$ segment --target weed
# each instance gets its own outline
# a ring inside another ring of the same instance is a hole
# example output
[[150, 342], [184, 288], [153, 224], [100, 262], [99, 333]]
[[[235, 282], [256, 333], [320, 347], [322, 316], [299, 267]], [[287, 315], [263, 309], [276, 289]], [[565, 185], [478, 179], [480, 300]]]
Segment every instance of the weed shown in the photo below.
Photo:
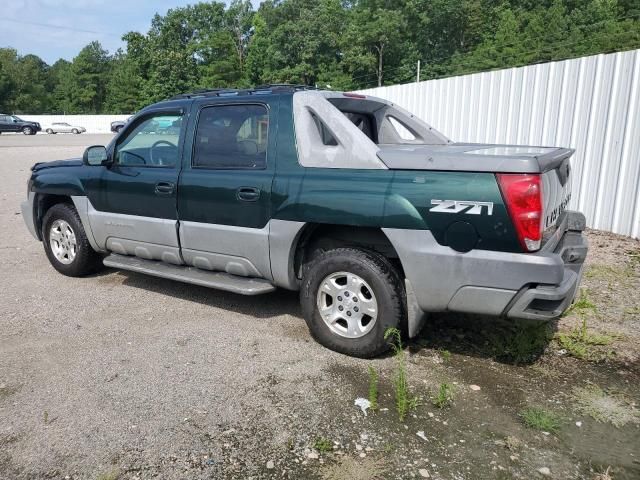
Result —
[[445, 362], [449, 361], [451, 357], [451, 353], [449, 350], [445, 349], [439, 349], [438, 352], [443, 361]]
[[441, 383], [438, 390], [437, 394], [432, 398], [432, 404], [438, 408], [442, 409], [448, 407], [453, 403], [454, 397], [454, 392], [453, 385], [446, 383]]
[[589, 311], [596, 312], [596, 306], [589, 298], [588, 290], [582, 289], [579, 297], [563, 315], [563, 317], [575, 312], [577, 315], [583, 316]]
[[504, 327], [499, 329], [495, 328], [488, 334], [487, 340], [491, 354], [496, 358], [516, 364], [527, 363], [532, 361], [542, 353], [551, 339], [551, 335], [549, 325], [543, 322], [529, 322], [521, 321]]
[[317, 437], [315, 441], [313, 446], [317, 451], [321, 453], [325, 453], [329, 452], [333, 450], [333, 445], [331, 441], [325, 438], [321, 437]]
[[369, 390], [368, 399], [370, 403], [370, 409], [375, 412], [378, 408], [378, 389], [379, 377], [377, 371], [371, 366], [369, 366]]
[[504, 441], [504, 443], [505, 447], [511, 451], [516, 451], [522, 448], [523, 444], [521, 440], [514, 436], [507, 436]]
[[43, 413], [43, 421], [46, 426], [49, 422], [49, 415], [48, 411], [45, 410]]
[[416, 408], [418, 404], [417, 398], [410, 395], [408, 388], [408, 384], [404, 353], [402, 346], [400, 331], [396, 328], [389, 328], [385, 331], [384, 338], [387, 340], [391, 339], [391, 344], [397, 364], [393, 383], [394, 387], [396, 408], [400, 421], [404, 421], [407, 413], [411, 410]]
[[117, 480], [119, 479], [121, 474], [119, 469], [113, 469], [106, 472], [102, 473], [97, 476], [97, 480]]
[[[606, 346], [612, 343], [616, 337], [609, 334], [601, 334], [590, 332], [587, 325], [587, 319], [583, 315], [581, 324], [568, 333], [558, 333], [557, 339], [561, 347], [565, 349], [569, 354], [577, 358], [595, 360], [599, 359], [598, 352], [594, 347], [602, 346]], [[604, 357], [610, 356], [613, 351], [604, 352]]]
[[326, 466], [321, 475], [322, 480], [370, 480], [386, 478], [389, 473], [387, 462], [382, 458], [373, 458], [369, 456], [365, 458], [357, 459], [347, 456], [336, 463]]
[[610, 472], [611, 468], [609, 465], [605, 470], [601, 472], [596, 474], [593, 480], [613, 480], [613, 477], [612, 477]]
[[574, 389], [573, 393], [577, 408], [582, 414], [587, 415], [600, 422], [608, 422], [617, 427], [621, 427], [629, 423], [640, 423], [640, 418], [636, 409], [621, 395], [608, 394], [596, 385], [590, 385], [586, 387]]
[[522, 411], [520, 415], [525, 425], [529, 428], [554, 433], [558, 431], [560, 427], [560, 421], [559, 417], [552, 413], [543, 409], [535, 407], [529, 407]]

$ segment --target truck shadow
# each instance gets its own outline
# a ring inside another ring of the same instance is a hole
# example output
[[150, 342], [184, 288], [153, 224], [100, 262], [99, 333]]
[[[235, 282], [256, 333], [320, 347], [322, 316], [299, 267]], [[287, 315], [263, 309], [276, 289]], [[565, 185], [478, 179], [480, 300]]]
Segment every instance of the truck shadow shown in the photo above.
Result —
[[[529, 364], [534, 362], [540, 357], [551, 340], [557, 328], [557, 322], [530, 322], [484, 316], [446, 312], [429, 314], [425, 326], [417, 337], [407, 343], [410, 352], [417, 353], [426, 348], [484, 358], [491, 358], [503, 363], [514, 364]], [[106, 269], [104, 275], [117, 271], [124, 279], [121, 283], [127, 286], [172, 297], [176, 299], [263, 319], [273, 318], [283, 315], [290, 315], [299, 319], [301, 327], [306, 331], [297, 292], [279, 289], [272, 293], [255, 296], [246, 296], [228, 292], [122, 270]]]
[[[122, 284], [127, 286], [141, 289], [172, 297], [177, 299], [200, 304], [209, 307], [218, 308], [245, 315], [249, 315], [259, 318], [271, 318], [286, 314], [299, 317], [303, 323], [297, 292], [288, 291], [283, 289], [278, 289], [272, 293], [254, 296], [247, 296], [200, 286], [180, 282], [122, 270], [116, 270], [125, 278]], [[106, 271], [113, 273], [115, 270], [110, 269]]]
[[526, 365], [533, 363], [543, 354], [557, 330], [557, 321], [543, 322], [508, 319], [477, 315], [447, 312], [430, 314], [422, 331], [409, 345], [410, 351], [418, 351], [425, 348], [484, 358], [490, 358], [502, 363]]

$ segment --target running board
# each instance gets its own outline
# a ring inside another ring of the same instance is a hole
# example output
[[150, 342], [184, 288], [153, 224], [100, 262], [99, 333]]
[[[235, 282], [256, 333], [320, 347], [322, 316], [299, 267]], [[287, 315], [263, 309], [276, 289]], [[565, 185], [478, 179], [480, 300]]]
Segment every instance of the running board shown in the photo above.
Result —
[[133, 256], [127, 256], [116, 254], [112, 254], [103, 259], [104, 266], [136, 272], [183, 282], [232, 292], [244, 295], [258, 295], [274, 291], [276, 287], [266, 280], [257, 278], [236, 276], [223, 272], [216, 272], [199, 269], [194, 267], [174, 265], [159, 261], [148, 260]]

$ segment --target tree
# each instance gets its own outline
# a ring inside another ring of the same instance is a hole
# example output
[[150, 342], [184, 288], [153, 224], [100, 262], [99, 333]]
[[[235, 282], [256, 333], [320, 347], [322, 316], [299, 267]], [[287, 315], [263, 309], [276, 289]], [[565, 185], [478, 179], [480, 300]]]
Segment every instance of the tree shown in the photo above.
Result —
[[106, 95], [106, 85], [110, 66], [108, 52], [104, 50], [99, 42], [95, 41], [86, 45], [74, 59], [71, 66], [69, 77], [65, 78], [66, 98], [70, 97], [70, 113], [101, 113]]
[[18, 55], [16, 49], [6, 48], [0, 48], [0, 112], [7, 113], [13, 110], [14, 93], [16, 88], [16, 82], [14, 73]]

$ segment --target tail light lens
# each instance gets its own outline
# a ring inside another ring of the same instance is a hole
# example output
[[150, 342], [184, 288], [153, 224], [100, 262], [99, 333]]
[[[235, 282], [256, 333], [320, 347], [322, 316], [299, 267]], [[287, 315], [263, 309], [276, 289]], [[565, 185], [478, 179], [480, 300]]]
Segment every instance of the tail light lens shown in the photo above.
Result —
[[537, 250], [541, 247], [543, 219], [543, 207], [541, 178], [539, 174], [497, 174], [496, 176], [506, 204], [508, 211], [513, 222], [520, 242], [524, 250], [529, 252]]

